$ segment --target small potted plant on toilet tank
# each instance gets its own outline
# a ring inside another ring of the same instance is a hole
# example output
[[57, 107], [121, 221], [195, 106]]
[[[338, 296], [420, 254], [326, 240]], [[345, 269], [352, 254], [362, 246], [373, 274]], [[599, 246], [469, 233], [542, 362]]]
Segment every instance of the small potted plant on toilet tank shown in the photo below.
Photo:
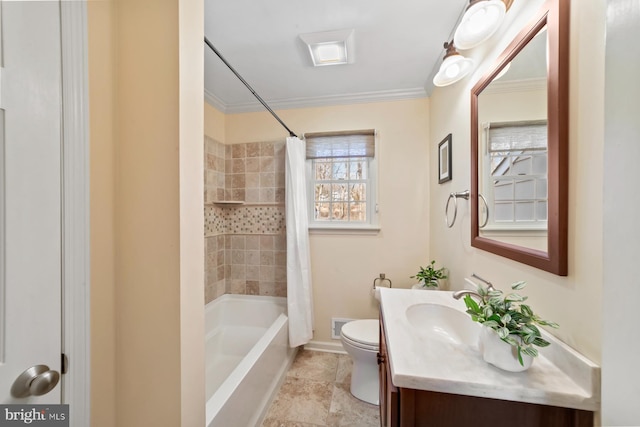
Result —
[[438, 288], [439, 284], [439, 280], [444, 279], [448, 277], [446, 273], [446, 268], [444, 267], [437, 269], [435, 267], [435, 260], [432, 260], [430, 264], [425, 267], [420, 266], [419, 272], [409, 278], [416, 278], [420, 282], [412, 287], [414, 289], [434, 289]]

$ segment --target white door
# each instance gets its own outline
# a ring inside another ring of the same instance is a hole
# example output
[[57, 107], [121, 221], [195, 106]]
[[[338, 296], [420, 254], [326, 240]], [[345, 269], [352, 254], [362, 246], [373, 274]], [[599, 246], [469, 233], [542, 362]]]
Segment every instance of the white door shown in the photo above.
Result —
[[[1, 16], [0, 151], [0, 403], [61, 403], [60, 383], [44, 395], [18, 398], [12, 395], [13, 384], [23, 371], [34, 366], [45, 365], [59, 373], [61, 369], [61, 217], [61, 84], [60, 3], [55, 1], [0, 1]], [[40, 374], [31, 384], [32, 392], [41, 393], [55, 376], [53, 371]], [[31, 382], [25, 379], [25, 387]]]

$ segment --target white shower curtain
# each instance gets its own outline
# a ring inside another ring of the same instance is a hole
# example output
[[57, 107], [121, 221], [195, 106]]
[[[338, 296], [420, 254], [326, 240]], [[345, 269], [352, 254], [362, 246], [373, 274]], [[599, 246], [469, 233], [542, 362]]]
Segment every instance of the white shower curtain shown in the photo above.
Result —
[[289, 341], [291, 347], [296, 347], [307, 343], [311, 340], [313, 332], [313, 307], [310, 262], [307, 204], [305, 174], [305, 143], [297, 137], [288, 137], [286, 143], [286, 224], [287, 246], [287, 294], [289, 325]]

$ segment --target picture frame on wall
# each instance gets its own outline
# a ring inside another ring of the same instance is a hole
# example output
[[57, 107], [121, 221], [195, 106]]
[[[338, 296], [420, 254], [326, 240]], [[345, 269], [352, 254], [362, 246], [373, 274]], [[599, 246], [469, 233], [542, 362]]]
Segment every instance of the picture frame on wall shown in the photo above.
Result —
[[438, 145], [438, 170], [439, 184], [452, 180], [452, 134], [448, 134]]

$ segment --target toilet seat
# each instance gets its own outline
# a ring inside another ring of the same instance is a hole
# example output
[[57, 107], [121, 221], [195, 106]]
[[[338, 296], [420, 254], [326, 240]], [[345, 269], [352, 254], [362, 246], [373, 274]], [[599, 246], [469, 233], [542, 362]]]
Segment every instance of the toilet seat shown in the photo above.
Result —
[[367, 350], [375, 351], [379, 350], [379, 321], [376, 319], [365, 319], [348, 322], [341, 329], [342, 338], [353, 346]]

